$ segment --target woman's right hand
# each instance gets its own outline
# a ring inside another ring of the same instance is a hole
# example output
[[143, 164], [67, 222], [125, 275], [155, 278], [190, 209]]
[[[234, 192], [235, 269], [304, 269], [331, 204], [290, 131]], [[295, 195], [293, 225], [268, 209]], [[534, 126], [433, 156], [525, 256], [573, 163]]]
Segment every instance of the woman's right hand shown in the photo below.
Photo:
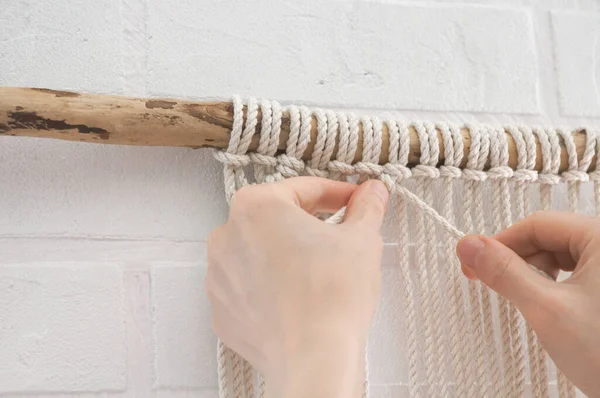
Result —
[[[478, 279], [514, 304], [537, 334], [543, 346], [561, 371], [583, 392], [590, 397], [600, 397], [600, 219], [571, 213], [549, 212], [538, 212], [493, 237], [468, 235], [458, 243], [457, 250], [465, 275], [471, 279]], [[571, 276], [563, 282], [556, 282], [560, 270], [572, 272]], [[531, 268], [529, 264], [546, 273], [550, 279]]]

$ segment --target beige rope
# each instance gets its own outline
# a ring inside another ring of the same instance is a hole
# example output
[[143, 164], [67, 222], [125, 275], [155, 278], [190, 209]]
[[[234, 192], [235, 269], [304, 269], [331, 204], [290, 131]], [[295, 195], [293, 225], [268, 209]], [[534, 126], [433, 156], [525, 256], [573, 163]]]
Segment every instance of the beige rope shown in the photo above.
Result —
[[[541, 209], [552, 209], [552, 186], [567, 182], [571, 211], [579, 210], [580, 184], [591, 179], [594, 183], [596, 213], [600, 215], [600, 172], [587, 172], [593, 157], [600, 152], [600, 139], [588, 128], [585, 154], [579, 163], [572, 135], [576, 130], [476, 125], [459, 126], [447, 124], [413, 123], [369, 117], [358, 118], [352, 114], [293, 106], [285, 107], [290, 116], [290, 132], [285, 153], [277, 155], [283, 109], [277, 102], [248, 100], [246, 122], [242, 115], [242, 101], [236, 97], [233, 102], [234, 118], [228, 149], [214, 154], [223, 163], [226, 197], [229, 202], [236, 190], [247, 184], [246, 172], [251, 166], [255, 183], [266, 183], [303, 175], [351, 181], [380, 178], [396, 198], [400, 234], [398, 248], [406, 321], [405, 352], [408, 364], [409, 396], [476, 397], [522, 397], [525, 389], [525, 369], [529, 366], [533, 397], [548, 397], [547, 357], [534, 332], [524, 325], [522, 317], [512, 305], [477, 282], [468, 282], [468, 296], [464, 295], [465, 282], [453, 253], [456, 241], [466, 235], [453, 225], [458, 219], [464, 231], [481, 233], [501, 231], [512, 223], [511, 208], [515, 205], [515, 219], [521, 219], [532, 211], [529, 191], [532, 184], [539, 184]], [[218, 341], [219, 397], [254, 397], [254, 373], [249, 363]], [[409, 126], [417, 131], [421, 147], [421, 162], [412, 168], [408, 167]], [[515, 171], [508, 166], [508, 146], [504, 130], [509, 132], [517, 146], [518, 164]], [[463, 156], [461, 128], [467, 128], [470, 133], [471, 145], [465, 170], [459, 169]], [[378, 165], [382, 145], [382, 130], [385, 123], [389, 132], [389, 163]], [[315, 118], [317, 125], [317, 135], [311, 159], [306, 162], [301, 159], [310, 141], [311, 122]], [[558, 385], [560, 397], [574, 397], [574, 388], [562, 373], [558, 373]], [[564, 142], [569, 158], [569, 169], [559, 175], [560, 155], [559, 135]], [[363, 154], [360, 162], [352, 163], [358, 147], [359, 122], [363, 131]], [[540, 142], [543, 167], [540, 173], [534, 171], [536, 154], [535, 136]], [[442, 181], [441, 215], [434, 207], [434, 197], [441, 193], [434, 188], [435, 181]], [[445, 163], [438, 167], [438, 130], [442, 133]], [[439, 264], [436, 237], [441, 228], [444, 261]], [[328, 223], [343, 223], [345, 208], [327, 219]], [[260, 134], [257, 152], [247, 153], [254, 134]], [[258, 374], [258, 395], [263, 398], [265, 392], [264, 379]], [[369, 394], [369, 372], [367, 367], [363, 397]], [[454, 197], [460, 193], [462, 205], [455, 206]], [[486, 225], [486, 215], [491, 209], [491, 226]], [[491, 309], [494, 296], [499, 306], [496, 312]], [[416, 184], [414, 192], [405, 184], [409, 180]], [[491, 202], [485, 192], [489, 186], [492, 190]], [[263, 115], [258, 129], [258, 107]], [[499, 336], [494, 327], [494, 319], [499, 323]], [[489, 160], [491, 169], [483, 171]], [[509, 184], [514, 184], [514, 193], [509, 188]], [[454, 214], [460, 208], [460, 217]]]
[[[405, 347], [409, 368], [409, 393], [411, 397], [419, 396], [418, 348], [418, 325], [417, 312], [415, 306], [415, 287], [412, 281], [410, 267], [408, 223], [401, 222], [399, 230], [399, 239], [397, 248], [400, 266], [400, 270], [401, 280], [403, 284], [403, 298], [407, 327], [407, 334], [405, 343]], [[391, 121], [387, 123], [392, 127], [390, 130], [390, 163], [406, 167], [408, 163], [410, 138], [407, 125], [403, 123], [397, 123]], [[405, 197], [400, 197], [397, 206], [397, 219], [404, 220], [408, 217]]]
[[[568, 161], [569, 165], [569, 170], [564, 173], [565, 178], [568, 182], [569, 201], [570, 211], [575, 212], [579, 212], [579, 207], [581, 191], [580, 190], [581, 182], [587, 181], [589, 177], [586, 171], [588, 168], [595, 150], [595, 145], [596, 135], [587, 136], [587, 140], [586, 149], [580, 165], [577, 156], [573, 151], [575, 148], [575, 144], [571, 134], [563, 129], [559, 129], [558, 133], [563, 138], [569, 157]], [[574, 386], [559, 369], [557, 372], [557, 379], [559, 394], [559, 398], [576, 398], [576, 391]]]
[[[467, 396], [467, 385], [476, 384], [475, 373], [464, 366], [470, 362], [469, 352], [470, 344], [465, 337], [469, 326], [461, 283], [464, 279], [460, 271], [458, 260], [454, 254], [456, 243], [450, 234], [444, 234], [445, 238], [444, 245], [444, 254], [446, 266], [446, 278], [445, 289], [450, 298], [450, 302], [447, 306], [448, 315], [447, 326], [449, 330], [451, 369], [454, 381], [454, 396], [463, 397]], [[453, 210], [454, 206], [454, 190], [455, 180], [461, 177], [460, 165], [463, 157], [463, 143], [458, 126], [441, 123], [436, 126], [440, 129], [444, 143], [445, 157], [445, 164], [440, 167], [440, 174], [443, 179], [444, 197], [442, 213], [444, 218], [452, 224], [454, 220]]]
[[[559, 182], [557, 176], [560, 164], [560, 149], [558, 137], [555, 131], [550, 129], [546, 131], [539, 128], [534, 128], [533, 131], [538, 138], [542, 147], [543, 165], [542, 173], [538, 175], [540, 186], [540, 204], [542, 210], [552, 210], [552, 187]], [[537, 339], [533, 330], [528, 324], [526, 328], [529, 352], [530, 381], [532, 386], [532, 396], [535, 398], [547, 397], [549, 395], [548, 386], [547, 363], [546, 354], [541, 344]]]

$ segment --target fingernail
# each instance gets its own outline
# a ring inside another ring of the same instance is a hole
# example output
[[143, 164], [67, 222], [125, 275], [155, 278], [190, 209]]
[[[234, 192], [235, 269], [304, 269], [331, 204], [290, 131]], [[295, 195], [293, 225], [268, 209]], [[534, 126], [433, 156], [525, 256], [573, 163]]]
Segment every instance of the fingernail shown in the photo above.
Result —
[[470, 268], [474, 269], [476, 266], [476, 260], [475, 262], [477, 256], [485, 246], [484, 241], [480, 237], [476, 236], [468, 236], [460, 241], [457, 247], [457, 254], [462, 264]]
[[389, 192], [387, 188], [383, 182], [378, 180], [370, 180], [366, 182], [368, 184], [368, 189], [372, 190], [381, 200], [384, 206], [386, 206], [389, 198]]

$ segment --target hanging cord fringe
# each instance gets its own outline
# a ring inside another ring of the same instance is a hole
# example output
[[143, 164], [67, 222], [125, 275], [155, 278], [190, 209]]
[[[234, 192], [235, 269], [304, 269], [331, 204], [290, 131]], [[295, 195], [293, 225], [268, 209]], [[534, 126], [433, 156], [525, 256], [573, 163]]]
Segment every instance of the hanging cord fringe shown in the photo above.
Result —
[[[379, 178], [392, 194], [400, 199], [398, 210], [401, 220], [406, 216], [404, 203], [409, 203], [427, 219], [417, 222], [417, 231], [435, 236], [434, 224], [444, 229], [445, 283], [441, 283], [436, 252], [422, 247], [418, 250], [432, 269], [420, 269], [422, 279], [416, 291], [411, 280], [407, 251], [400, 250], [402, 278], [406, 288], [407, 346], [410, 396], [422, 396], [417, 343], [419, 321], [413, 294], [420, 289], [421, 316], [425, 315], [425, 359], [427, 396], [522, 396], [524, 387], [525, 361], [529, 361], [533, 397], [548, 397], [546, 355], [532, 330], [524, 327], [519, 312], [502, 297], [498, 297], [501, 333], [503, 371], [498, 367], [489, 291], [478, 283], [469, 283], [469, 300], [475, 315], [472, 332], [477, 343], [476, 352], [466, 353], [473, 348], [465, 339], [469, 327], [459, 271], [453, 258], [454, 241], [462, 239], [466, 234], [454, 226], [452, 215], [453, 181], [464, 180], [467, 188], [463, 203], [463, 225], [467, 233], [484, 233], [483, 183], [489, 180], [494, 190], [493, 199], [495, 233], [511, 224], [511, 204], [508, 183], [514, 181], [517, 206], [516, 218], [521, 219], [531, 212], [526, 189], [534, 182], [539, 182], [542, 208], [550, 210], [552, 187], [564, 181], [568, 183], [571, 211], [578, 210], [581, 182], [594, 180], [596, 211], [600, 215], [600, 156], [597, 157], [597, 171], [587, 173], [593, 158], [600, 152], [599, 134], [588, 129], [545, 129], [540, 127], [471, 125], [461, 126], [444, 123], [411, 123], [367, 117], [359, 120], [355, 115], [294, 106], [288, 106], [290, 131], [284, 154], [277, 155], [281, 129], [283, 107], [274, 101], [248, 100], [245, 124], [241, 98], [233, 99], [234, 117], [229, 146], [226, 151], [217, 151], [214, 156], [224, 164], [225, 191], [228, 203], [237, 190], [248, 184], [245, 169], [253, 167], [255, 183], [267, 183], [304, 175], [349, 181], [356, 175], [360, 183], [369, 178]], [[254, 395], [254, 371], [246, 361], [219, 341], [218, 346], [219, 397], [250, 398]], [[409, 126], [417, 131], [421, 146], [421, 163], [411, 169], [408, 165]], [[433, 208], [431, 188], [426, 182], [442, 178], [448, 200], [442, 205], [442, 216]], [[441, 305], [448, 305], [449, 341], [449, 357], [442, 342]], [[504, 131], [508, 131], [516, 143], [518, 163], [515, 171], [508, 166], [508, 143]], [[585, 154], [579, 163], [572, 133], [585, 130], [587, 136]], [[460, 128], [467, 128], [472, 137], [466, 169], [460, 169], [464, 150]], [[389, 163], [378, 165], [382, 147], [382, 129], [385, 124], [389, 132]], [[560, 372], [558, 378], [560, 397], [574, 397], [574, 387]], [[306, 162], [301, 159], [311, 139], [311, 124], [314, 117], [317, 125], [317, 134], [311, 159]], [[559, 174], [561, 148], [558, 137], [563, 140], [569, 159], [569, 170]], [[247, 152], [251, 141], [257, 131], [259, 106], [262, 114], [257, 152]], [[534, 170], [537, 152], [535, 136], [540, 142], [543, 167], [540, 173]], [[438, 129], [444, 144], [444, 165], [438, 167]], [[362, 124], [362, 160], [353, 164], [359, 141], [359, 123]], [[344, 207], [324, 222], [342, 223], [346, 212]], [[258, 395], [264, 397], [266, 387], [262, 376], [258, 375]], [[417, 195], [402, 183], [411, 179], [417, 181]], [[442, 288], [454, 298], [446, 304], [438, 293]], [[443, 363], [441, 373], [434, 374], [431, 364], [435, 361]], [[369, 389], [367, 366], [363, 397], [368, 397]], [[401, 222], [402, 240], [407, 238], [406, 222]], [[521, 330], [526, 330], [527, 357], [522, 339]], [[453, 377], [455, 381], [453, 395], [448, 386]], [[430, 290], [428, 281], [433, 278], [435, 292]], [[452, 364], [452, 373], [447, 375], [447, 364]], [[483, 171], [489, 158], [491, 169]], [[535, 270], [548, 277], [545, 273], [532, 266]]]

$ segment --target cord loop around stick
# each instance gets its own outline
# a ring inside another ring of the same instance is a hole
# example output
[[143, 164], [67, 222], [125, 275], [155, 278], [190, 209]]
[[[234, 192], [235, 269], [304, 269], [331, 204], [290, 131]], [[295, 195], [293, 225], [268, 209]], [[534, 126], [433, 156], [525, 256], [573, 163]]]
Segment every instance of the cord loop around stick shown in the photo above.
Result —
[[[539, 184], [543, 208], [552, 208], [552, 186], [565, 182], [569, 187], [569, 206], [577, 210], [580, 183], [592, 180], [595, 186], [596, 210], [600, 215], [600, 171], [590, 171], [591, 166], [600, 164], [598, 134], [589, 129], [572, 130], [522, 126], [495, 126], [479, 124], [456, 125], [451, 123], [411, 122], [373, 117], [358, 117], [353, 114], [291, 105], [284, 108], [275, 101], [248, 100], [244, 119], [244, 104], [237, 96], [233, 102], [234, 116], [228, 149], [214, 153], [216, 159], [224, 164], [225, 193], [229, 202], [236, 190], [250, 183], [269, 183], [300, 176], [312, 176], [359, 183], [372, 178], [380, 179], [386, 186], [398, 210], [402, 246], [400, 259], [407, 311], [407, 353], [409, 364], [409, 389], [411, 396], [420, 396], [423, 387], [430, 397], [439, 386], [441, 396], [468, 396], [521, 396], [525, 382], [525, 350], [519, 330], [521, 320], [517, 311], [501, 298], [497, 299], [498, 311], [493, 314], [490, 290], [470, 282], [466, 290], [455, 259], [447, 258], [442, 267], [438, 250], [443, 246], [445, 257], [453, 257], [454, 245], [468, 233], [496, 233], [530, 212], [529, 186]], [[220, 397], [227, 397], [233, 390], [234, 398], [251, 398], [254, 393], [254, 370], [237, 354], [218, 342], [218, 364]], [[545, 352], [529, 331], [527, 337], [529, 365], [533, 390], [540, 392], [547, 391]], [[289, 116], [289, 135], [283, 153], [278, 150], [285, 111]], [[585, 151], [579, 160], [573, 133], [586, 136]], [[344, 223], [345, 206], [324, 221], [329, 224]], [[510, 168], [508, 138], [512, 138], [517, 154], [517, 164]], [[501, 353], [496, 347], [492, 320], [495, 316], [500, 326]], [[570, 166], [561, 172], [562, 140]], [[265, 382], [259, 375], [257, 379], [259, 396], [264, 396]], [[411, 135], [416, 132], [420, 144], [411, 153]], [[450, 323], [451, 332], [445, 336], [436, 327]], [[363, 398], [369, 395], [368, 371], [363, 386]], [[249, 152], [250, 144], [258, 133], [258, 148]], [[409, 221], [407, 208], [415, 211], [416, 222]], [[461, 343], [467, 334], [477, 346]], [[311, 143], [311, 129], [314, 125], [318, 134]], [[538, 169], [538, 142], [543, 166]], [[309, 148], [313, 151], [308, 161], [302, 159]], [[486, 224], [487, 211], [491, 211], [492, 225]], [[447, 357], [444, 342], [449, 343], [451, 357]], [[461, 195], [462, 203], [453, 200], [456, 193]], [[491, 200], [485, 200], [488, 187], [492, 194]], [[388, 163], [380, 164], [380, 159], [387, 154]], [[419, 348], [420, 332], [426, 342]], [[434, 372], [434, 361], [439, 362], [438, 374]], [[384, 144], [384, 128], [388, 133], [388, 143]], [[447, 373], [450, 363], [454, 368], [449, 378]], [[562, 389], [569, 389], [561, 375]], [[417, 164], [409, 164], [409, 159], [418, 158]], [[424, 375], [418, 364], [419, 358], [423, 363]], [[463, 141], [465, 129], [470, 136]], [[517, 343], [511, 351], [509, 342]], [[419, 282], [413, 287], [412, 277]], [[453, 388], [447, 383], [455, 379]], [[461, 215], [453, 214], [460, 208]]]

